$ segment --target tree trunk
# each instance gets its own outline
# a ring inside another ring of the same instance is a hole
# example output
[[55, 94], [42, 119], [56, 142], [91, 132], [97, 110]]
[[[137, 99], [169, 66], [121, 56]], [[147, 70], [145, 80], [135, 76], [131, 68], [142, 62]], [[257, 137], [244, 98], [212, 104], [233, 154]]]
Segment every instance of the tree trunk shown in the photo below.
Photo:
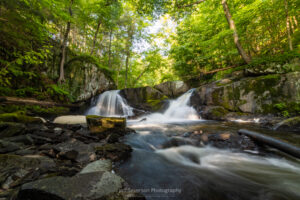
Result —
[[93, 55], [96, 43], [97, 38], [99, 31], [101, 23], [101, 20], [99, 16], [99, 22], [98, 20], [97, 28], [95, 33], [92, 47], [91, 54], [92, 55]]
[[[60, 66], [60, 75], [58, 81], [59, 85], [60, 84], [65, 81], [64, 74], [64, 67], [66, 55], [66, 49], [69, 35], [71, 27], [71, 23], [69, 20], [67, 23], [67, 28], [65, 33], [63, 42], [62, 47], [62, 56]], [[73, 0], [70, 1], [69, 12], [71, 18], [72, 16], [72, 8]]]
[[292, 52], [293, 48], [291, 37], [290, 24], [289, 20], [288, 5], [288, 1], [286, 0], [284, 0], [285, 7], [286, 19], [287, 34], [288, 38], [289, 48]]
[[133, 83], [133, 87], [134, 87], [142, 76], [148, 71], [149, 67], [148, 65], [146, 68], [146, 69], [143, 70], [136, 79]]
[[127, 88], [128, 74], [128, 69], [129, 63], [130, 53], [131, 52], [127, 51], [126, 62], [125, 67], [126, 65], [125, 78], [125, 88]]
[[262, 144], [267, 145], [282, 151], [297, 158], [300, 158], [300, 148], [284, 142], [280, 140], [275, 139], [271, 137], [263, 135], [259, 133], [253, 131], [245, 130], [247, 129], [242, 129], [237, 132], [240, 134], [241, 134], [245, 135], [258, 142]]
[[112, 67], [111, 64], [111, 59], [112, 51], [111, 53], [112, 39], [112, 29], [110, 30], [109, 41], [109, 52], [108, 67], [111, 68]]
[[248, 64], [251, 62], [251, 58], [250, 58], [242, 47], [239, 41], [239, 38], [236, 27], [229, 10], [228, 5], [226, 0], [222, 0], [222, 3], [226, 18], [228, 22], [230, 29], [234, 31], [233, 32], [234, 42], [237, 48], [239, 53], [245, 62]]

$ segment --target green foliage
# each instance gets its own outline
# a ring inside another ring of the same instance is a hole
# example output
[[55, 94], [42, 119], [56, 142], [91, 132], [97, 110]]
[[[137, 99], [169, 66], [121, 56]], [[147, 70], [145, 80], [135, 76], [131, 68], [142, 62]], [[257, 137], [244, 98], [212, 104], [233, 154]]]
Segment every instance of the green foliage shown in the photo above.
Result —
[[57, 85], [53, 84], [47, 87], [47, 93], [53, 100], [63, 102], [67, 102], [68, 100], [72, 101], [74, 100], [72, 96], [70, 96], [69, 92], [63, 89], [62, 86]]

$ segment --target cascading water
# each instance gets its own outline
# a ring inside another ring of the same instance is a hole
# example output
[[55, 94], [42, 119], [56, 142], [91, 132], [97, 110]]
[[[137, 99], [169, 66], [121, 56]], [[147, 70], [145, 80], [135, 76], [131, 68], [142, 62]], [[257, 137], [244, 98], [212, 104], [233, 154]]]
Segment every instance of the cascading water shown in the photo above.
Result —
[[133, 108], [128, 105], [125, 99], [121, 97], [122, 96], [118, 93], [121, 91], [117, 90], [113, 90], [111, 91], [107, 91], [100, 95], [99, 96], [96, 105], [89, 109], [86, 114], [89, 115], [95, 115], [111, 117], [122, 117], [133, 116]]
[[165, 122], [178, 121], [195, 120], [199, 120], [199, 117], [196, 111], [193, 107], [189, 106], [190, 100], [190, 98], [194, 91], [194, 89], [192, 89], [187, 92], [175, 100], [171, 100], [168, 109], [163, 113], [155, 113], [145, 116], [144, 116], [140, 119], [139, 120], [143, 119], [143, 122], [160, 122], [164, 123]]

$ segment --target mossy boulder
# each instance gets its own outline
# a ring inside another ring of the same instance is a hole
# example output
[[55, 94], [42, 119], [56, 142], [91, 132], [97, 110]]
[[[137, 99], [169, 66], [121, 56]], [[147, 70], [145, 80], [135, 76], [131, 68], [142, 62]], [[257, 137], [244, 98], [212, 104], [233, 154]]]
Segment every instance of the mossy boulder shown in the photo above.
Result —
[[20, 135], [24, 134], [25, 130], [26, 130], [26, 126], [24, 124], [8, 122], [0, 122], [0, 139], [8, 137], [11, 137]]
[[125, 160], [130, 157], [131, 151], [132, 153], [132, 148], [128, 145], [121, 143], [116, 143], [112, 144], [108, 144], [101, 146], [95, 148], [97, 154], [105, 158], [110, 159], [113, 161], [116, 161]]
[[204, 85], [196, 89], [195, 95], [193, 96], [191, 101], [193, 105], [197, 107], [205, 105], [208, 106], [221, 106], [231, 112], [239, 112], [257, 114], [266, 114], [270, 113], [274, 114], [278, 114], [279, 112], [275, 105], [284, 102], [291, 108], [289, 110], [293, 116], [299, 114], [296, 108], [300, 103], [300, 72], [294, 72], [286, 74], [272, 74], [263, 76], [243, 78], [243, 79], [236, 81], [229, 81], [221, 83], [220, 81]]
[[276, 130], [287, 131], [291, 131], [295, 132], [300, 133], [300, 116], [298, 116], [296, 117], [290, 118], [282, 121], [275, 125], [274, 128]]
[[90, 116], [86, 116], [87, 124], [89, 129], [91, 133], [102, 133], [108, 130], [123, 130], [125, 133], [126, 123], [126, 118], [110, 117], [104, 117], [92, 115], [88, 115]]
[[207, 106], [207, 108], [206, 106], [201, 114], [202, 117], [206, 119], [215, 120], [226, 120], [226, 115], [230, 112], [223, 107], [221, 106]]
[[143, 87], [139, 88], [130, 88], [121, 90], [120, 93], [123, 97], [127, 100], [128, 104], [134, 108], [146, 111], [157, 111], [161, 109], [165, 103], [164, 100], [168, 99], [168, 97], [156, 89], [155, 89], [151, 87]]
[[9, 122], [26, 123], [43, 123], [43, 122], [40, 118], [28, 116], [23, 112], [16, 112], [14, 113], [6, 113], [0, 114], [0, 122]]

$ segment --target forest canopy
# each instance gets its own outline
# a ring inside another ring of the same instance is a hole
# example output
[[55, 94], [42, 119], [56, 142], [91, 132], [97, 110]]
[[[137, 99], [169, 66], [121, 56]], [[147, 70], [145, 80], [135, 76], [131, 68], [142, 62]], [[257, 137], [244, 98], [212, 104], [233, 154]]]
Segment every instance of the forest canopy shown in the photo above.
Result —
[[[67, 94], [64, 85], [68, 84], [70, 78], [65, 75], [65, 70], [72, 60], [80, 60], [93, 63], [115, 82], [117, 88], [135, 87], [158, 84], [165, 81], [180, 80], [186, 80], [197, 77], [204, 73], [217, 69], [242, 66], [247, 67], [275, 62], [280, 63], [285, 63], [299, 56], [300, 47], [299, 18], [300, 3], [296, 0], [180, 0], [173, 1], [167, 0], [26, 0], [1, 0], [0, 5], [0, 95], [25, 96], [36, 96], [42, 92]], [[80, 73], [85, 73], [85, 69], [81, 69]]]

